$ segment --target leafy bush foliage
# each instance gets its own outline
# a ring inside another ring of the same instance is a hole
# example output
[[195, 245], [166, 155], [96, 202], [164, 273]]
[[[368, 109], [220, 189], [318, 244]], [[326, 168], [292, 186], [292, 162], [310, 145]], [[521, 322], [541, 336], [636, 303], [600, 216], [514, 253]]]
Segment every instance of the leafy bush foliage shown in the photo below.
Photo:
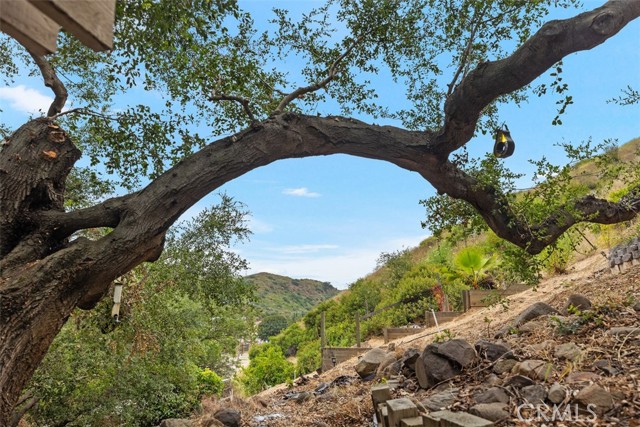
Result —
[[296, 370], [301, 373], [307, 373], [312, 372], [318, 369], [322, 366], [322, 361], [320, 343], [320, 339], [306, 342], [300, 348], [297, 355], [297, 359]]
[[224, 384], [222, 378], [213, 371], [208, 368], [198, 371], [198, 383], [201, 395], [214, 395], [221, 396], [224, 389]]
[[237, 381], [246, 395], [253, 395], [269, 387], [291, 380], [294, 372], [294, 365], [287, 361], [279, 347], [271, 344], [261, 344], [253, 347], [249, 354], [250, 358], [250, 363], [246, 368], [242, 369], [237, 378]]
[[258, 326], [257, 332], [258, 336], [261, 340], [266, 341], [271, 337], [279, 334], [282, 330], [286, 328], [289, 322], [284, 316], [280, 315], [274, 315], [265, 317]]

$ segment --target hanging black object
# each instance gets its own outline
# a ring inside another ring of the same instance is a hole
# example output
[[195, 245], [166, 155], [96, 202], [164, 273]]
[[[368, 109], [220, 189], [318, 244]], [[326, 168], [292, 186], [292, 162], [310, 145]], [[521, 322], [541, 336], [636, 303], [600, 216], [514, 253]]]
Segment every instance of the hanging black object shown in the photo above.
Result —
[[494, 155], [498, 158], [506, 158], [511, 156], [514, 152], [515, 148], [515, 144], [513, 140], [510, 135], [509, 128], [505, 125], [503, 125], [503, 128], [496, 129], [495, 143], [493, 151]]

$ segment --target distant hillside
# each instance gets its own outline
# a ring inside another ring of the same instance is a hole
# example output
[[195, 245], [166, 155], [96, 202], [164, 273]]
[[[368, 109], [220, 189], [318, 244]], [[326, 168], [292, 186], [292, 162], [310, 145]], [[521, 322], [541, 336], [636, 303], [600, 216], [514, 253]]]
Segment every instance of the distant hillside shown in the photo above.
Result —
[[268, 273], [259, 273], [244, 277], [247, 281], [255, 286], [257, 298], [257, 305], [263, 312], [265, 316], [277, 314], [281, 314], [288, 318], [300, 318], [316, 305], [336, 295], [340, 292], [329, 283], [308, 279], [293, 279], [289, 277]]

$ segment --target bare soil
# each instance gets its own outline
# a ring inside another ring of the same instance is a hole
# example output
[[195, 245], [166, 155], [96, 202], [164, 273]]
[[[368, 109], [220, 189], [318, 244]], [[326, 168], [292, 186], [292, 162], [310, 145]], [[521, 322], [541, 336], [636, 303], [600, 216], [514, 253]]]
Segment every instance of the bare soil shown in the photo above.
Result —
[[[601, 375], [596, 382], [614, 395], [616, 407], [598, 421], [597, 425], [640, 426], [640, 361], [640, 340], [608, 335], [606, 331], [613, 326], [629, 326], [640, 327], [640, 314], [629, 305], [640, 300], [640, 265], [615, 275], [610, 274], [605, 257], [597, 254], [576, 263], [567, 274], [546, 278], [534, 289], [528, 290], [508, 298], [508, 310], [501, 305], [473, 310], [440, 327], [448, 329], [456, 338], [463, 338], [472, 344], [482, 338], [493, 338], [494, 333], [535, 302], [544, 301], [559, 310], [564, 309], [569, 294], [578, 293], [590, 299], [595, 307], [612, 307], [603, 311], [599, 323], [588, 324], [580, 330], [566, 335], [559, 334], [557, 329], [547, 326], [526, 335], [510, 335], [504, 339], [521, 358], [536, 358], [555, 363], [554, 381], [560, 381], [572, 372], [593, 371], [593, 362], [602, 359], [609, 360], [620, 369], [616, 375]], [[242, 426], [284, 427], [299, 426], [331, 427], [350, 426], [371, 426], [373, 413], [370, 390], [377, 381], [364, 382], [358, 378], [354, 369], [356, 357], [320, 375], [309, 375], [290, 388], [284, 385], [271, 388], [249, 399], [235, 397], [205, 403], [205, 414], [210, 414], [220, 407], [233, 407], [242, 412]], [[561, 343], [572, 341], [585, 350], [581, 360], [571, 362], [556, 360], [544, 343]], [[398, 355], [411, 347], [421, 350], [432, 342], [438, 330], [432, 328], [417, 335], [401, 338], [394, 343]], [[452, 383], [464, 390], [472, 390], [481, 386], [490, 370], [485, 366], [479, 366], [457, 377]], [[407, 385], [403, 388], [395, 389], [396, 397], [409, 397], [417, 403], [434, 392]], [[293, 393], [312, 392], [322, 385], [333, 383], [328, 390], [299, 403], [287, 398]], [[457, 402], [451, 410], [467, 410], [472, 403], [470, 398]], [[374, 338], [367, 343], [372, 347], [383, 346], [382, 338]], [[496, 425], [524, 425], [515, 418]]]

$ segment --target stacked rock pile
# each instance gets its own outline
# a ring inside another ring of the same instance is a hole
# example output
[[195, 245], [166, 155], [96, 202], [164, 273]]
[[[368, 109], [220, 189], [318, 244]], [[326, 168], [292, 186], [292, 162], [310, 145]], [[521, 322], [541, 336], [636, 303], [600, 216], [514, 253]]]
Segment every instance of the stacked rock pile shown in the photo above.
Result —
[[634, 237], [630, 242], [618, 245], [611, 249], [609, 256], [609, 265], [611, 272], [615, 274], [626, 270], [632, 266], [640, 264], [640, 240], [638, 237]]

